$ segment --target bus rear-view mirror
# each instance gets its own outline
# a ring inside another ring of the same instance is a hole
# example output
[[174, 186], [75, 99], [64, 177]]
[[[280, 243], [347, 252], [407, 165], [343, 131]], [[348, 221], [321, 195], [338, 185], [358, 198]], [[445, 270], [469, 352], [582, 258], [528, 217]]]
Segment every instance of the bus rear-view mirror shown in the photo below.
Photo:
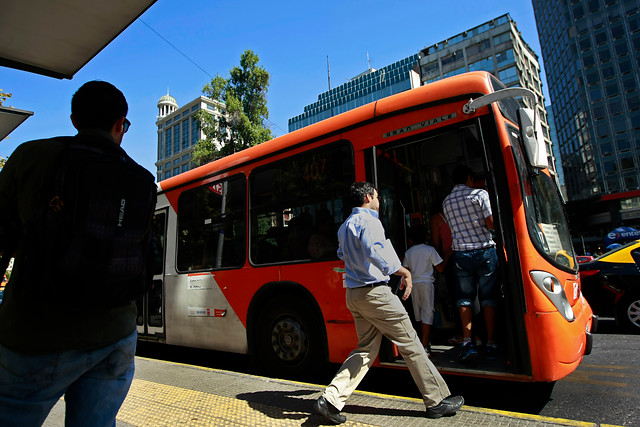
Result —
[[518, 113], [520, 124], [520, 130], [521, 136], [529, 162], [533, 167], [540, 168], [548, 168], [548, 155], [543, 136], [541, 123], [539, 119], [535, 117], [535, 113], [534, 109], [526, 108], [519, 108]]

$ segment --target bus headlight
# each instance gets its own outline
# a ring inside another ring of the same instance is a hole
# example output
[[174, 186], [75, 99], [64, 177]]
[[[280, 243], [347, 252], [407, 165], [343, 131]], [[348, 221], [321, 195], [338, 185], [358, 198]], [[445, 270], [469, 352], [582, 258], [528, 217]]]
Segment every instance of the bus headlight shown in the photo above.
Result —
[[572, 322], [575, 320], [575, 315], [565, 293], [564, 289], [561, 283], [553, 274], [543, 271], [531, 271], [530, 275], [533, 281], [536, 285], [547, 297], [558, 310], [559, 312], [567, 321]]

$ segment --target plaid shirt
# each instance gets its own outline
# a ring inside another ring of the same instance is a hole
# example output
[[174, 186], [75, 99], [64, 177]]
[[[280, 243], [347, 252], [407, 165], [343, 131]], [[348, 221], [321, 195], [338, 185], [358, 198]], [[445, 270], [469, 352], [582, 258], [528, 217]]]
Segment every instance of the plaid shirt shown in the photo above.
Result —
[[492, 215], [489, 196], [486, 190], [482, 189], [474, 189], [462, 184], [457, 184], [452, 191], [445, 199], [443, 203], [443, 208], [445, 217], [451, 229], [453, 241], [452, 248], [455, 251], [462, 251], [487, 248], [495, 246], [490, 230], [486, 227], [485, 218]]

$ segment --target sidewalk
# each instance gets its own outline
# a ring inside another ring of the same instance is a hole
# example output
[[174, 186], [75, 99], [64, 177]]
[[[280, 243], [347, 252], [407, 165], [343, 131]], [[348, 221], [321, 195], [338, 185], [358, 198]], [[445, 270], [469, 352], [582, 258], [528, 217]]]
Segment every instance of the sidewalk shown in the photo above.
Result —
[[[268, 378], [160, 361], [137, 357], [136, 362], [136, 373], [130, 392], [117, 417], [117, 427], [134, 426], [311, 426], [331, 425], [326, 419], [313, 411], [313, 402], [322, 394], [323, 386]], [[531, 427], [554, 426], [597, 426], [590, 423], [463, 406], [456, 416], [432, 420], [423, 417], [424, 407], [422, 400], [355, 391], [342, 412], [348, 417], [344, 426], [410, 427], [415, 426], [505, 426]], [[64, 403], [62, 399], [54, 408], [44, 426], [64, 426]]]

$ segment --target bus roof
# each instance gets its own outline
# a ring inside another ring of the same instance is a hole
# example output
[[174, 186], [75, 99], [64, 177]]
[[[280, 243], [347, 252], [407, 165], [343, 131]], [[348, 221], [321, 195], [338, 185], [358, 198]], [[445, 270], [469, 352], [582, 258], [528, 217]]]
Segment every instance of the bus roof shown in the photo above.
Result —
[[214, 161], [167, 179], [159, 183], [160, 188], [164, 191], [200, 180], [208, 176], [212, 176], [264, 157], [273, 153], [290, 149], [302, 143], [308, 143], [333, 134], [342, 132], [346, 129], [385, 115], [441, 100], [467, 99], [472, 96], [489, 93], [492, 91], [488, 72], [476, 71], [451, 77], [381, 99], [308, 126]]

